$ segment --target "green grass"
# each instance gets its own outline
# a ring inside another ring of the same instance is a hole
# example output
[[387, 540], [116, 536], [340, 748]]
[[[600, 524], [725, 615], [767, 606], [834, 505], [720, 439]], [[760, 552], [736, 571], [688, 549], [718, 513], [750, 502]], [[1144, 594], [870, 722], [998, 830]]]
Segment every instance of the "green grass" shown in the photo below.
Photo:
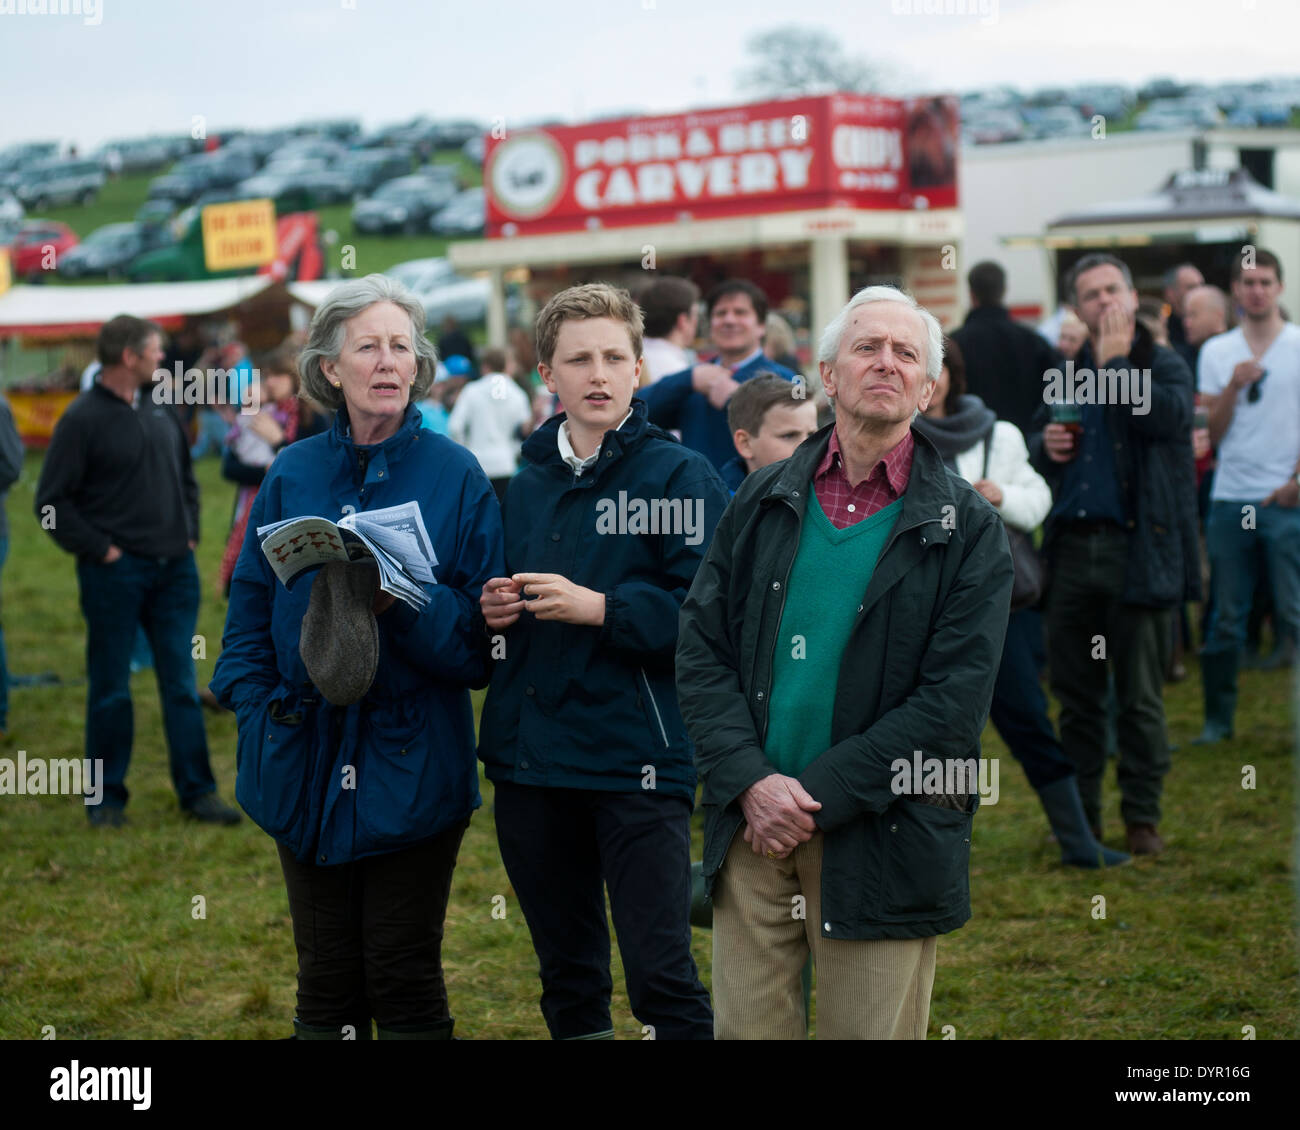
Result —
[[[1181, 744], [1165, 789], [1166, 855], [1105, 874], [1062, 870], [1036, 799], [990, 728], [984, 753], [1000, 759], [1000, 799], [978, 813], [972, 847], [972, 922], [941, 940], [930, 1022], [932, 1039], [951, 1024], [958, 1039], [1239, 1039], [1248, 1023], [1261, 1039], [1296, 1038], [1298, 993], [1290, 863], [1295, 813], [1288, 673], [1246, 673], [1235, 743], [1193, 750], [1186, 740], [1200, 728], [1199, 697], [1194, 673], [1166, 694], [1171, 736]], [[168, 778], [156, 691], [147, 672], [132, 679], [137, 719], [129, 828], [92, 831], [77, 798], [0, 796], [0, 922], [0, 1038], [37, 1038], [51, 1024], [58, 1038], [177, 1038], [262, 1039], [286, 1036], [293, 1013], [296, 963], [287, 903], [273, 842], [247, 820], [232, 830], [183, 823]], [[84, 635], [72, 561], [39, 529], [31, 511], [40, 458], [33, 454], [10, 495], [11, 551], [3, 576], [6, 638], [11, 672], [55, 671], [64, 686], [13, 690], [7, 756], [80, 757], [83, 751]], [[535, 955], [495, 845], [488, 784], [461, 850], [447, 917], [444, 963], [458, 1034], [475, 1038], [543, 1038]], [[218, 651], [225, 607], [212, 591], [233, 491], [211, 459], [199, 464], [204, 503], [199, 563], [204, 585], [198, 630], [207, 643], [198, 674], [207, 683]], [[207, 716], [214, 768], [223, 798], [233, 800], [235, 727], [231, 715]], [[629, 1012], [616, 949], [614, 1019], [620, 1039], [641, 1039], [640, 1025]], [[1113, 773], [1106, 786], [1107, 837], [1116, 844], [1121, 832]], [[711, 935], [696, 929], [692, 944], [706, 986], [710, 983]], [[1257, 769], [1256, 790], [1241, 789], [1242, 765]], [[507, 917], [492, 918], [494, 895], [506, 895]], [[1106, 897], [1106, 918], [1092, 917], [1096, 895]], [[195, 895], [206, 901], [206, 918], [193, 917]]]

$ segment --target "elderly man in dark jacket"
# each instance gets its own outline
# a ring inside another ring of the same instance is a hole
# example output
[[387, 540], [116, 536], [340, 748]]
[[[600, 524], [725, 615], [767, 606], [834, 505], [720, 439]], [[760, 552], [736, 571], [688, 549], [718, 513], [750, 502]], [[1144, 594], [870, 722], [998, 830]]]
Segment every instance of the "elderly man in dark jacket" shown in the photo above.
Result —
[[810, 950], [818, 971], [818, 1038], [925, 1038], [937, 935], [959, 928], [970, 916], [968, 863], [980, 744], [1008, 618], [1013, 571], [1004, 528], [995, 510], [963, 480], [947, 471], [933, 446], [909, 426], [917, 410], [926, 408], [942, 365], [942, 335], [935, 318], [893, 287], [871, 287], [859, 293], [824, 332], [819, 349], [821, 380], [836, 405], [836, 423], [806, 440], [789, 459], [748, 475], [721, 521], [682, 611], [677, 660], [678, 694], [704, 787], [705, 837], [703, 870], [714, 902], [714, 1007], [717, 1038], [799, 1038], [805, 1032], [799, 973]]
[[[1068, 290], [1091, 338], [1080, 350], [1071, 378], [1082, 430], [1076, 435], [1051, 419], [1052, 404], [1043, 405], [1029, 439], [1030, 459], [1051, 485], [1055, 502], [1046, 522], [1044, 547], [1051, 578], [1046, 601], [1052, 690], [1060, 703], [1061, 745], [1075, 763], [1085, 811], [1097, 839], [1102, 839], [1101, 784], [1105, 766], [1106, 660], [1113, 663], [1118, 704], [1119, 780], [1128, 851], [1155, 855], [1165, 847], [1158, 833], [1162, 784], [1170, 765], [1162, 694], [1167, 610], [1200, 596], [1195, 475], [1191, 443], [1193, 380], [1185, 363], [1173, 350], [1155, 344], [1147, 330], [1135, 321], [1137, 294], [1126, 265], [1110, 254], [1085, 255], [1073, 268]], [[1071, 390], [1045, 385], [1046, 400]]]

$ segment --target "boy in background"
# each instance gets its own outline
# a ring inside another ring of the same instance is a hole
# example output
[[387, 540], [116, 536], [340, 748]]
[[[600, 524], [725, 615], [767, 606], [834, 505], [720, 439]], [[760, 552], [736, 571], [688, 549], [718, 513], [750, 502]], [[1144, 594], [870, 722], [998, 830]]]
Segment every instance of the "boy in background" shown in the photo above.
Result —
[[538, 371], [564, 410], [537, 429], [522, 446], [523, 466], [508, 485], [504, 507], [507, 575], [486, 582], [479, 602], [497, 662], [482, 713], [479, 754], [495, 787], [495, 817], [501, 855], [540, 960], [543, 1014], [553, 1039], [613, 1039], [609, 940], [604, 892], [607, 885], [633, 1013], [659, 1039], [712, 1039], [713, 1015], [690, 951], [690, 816], [697, 784], [692, 750], [676, 701], [675, 671], [678, 613], [729, 497], [708, 460], [648, 422], [644, 402], [632, 399], [641, 371], [642, 317], [626, 293], [601, 283], [563, 290], [537, 316]]
[[727, 419], [737, 454], [719, 470], [731, 494], [735, 493], [746, 474], [789, 457], [799, 445], [816, 431], [818, 414], [815, 401], [809, 396], [800, 397], [796, 394], [808, 392], [804, 385], [772, 374], [763, 374], [741, 384], [728, 402]]

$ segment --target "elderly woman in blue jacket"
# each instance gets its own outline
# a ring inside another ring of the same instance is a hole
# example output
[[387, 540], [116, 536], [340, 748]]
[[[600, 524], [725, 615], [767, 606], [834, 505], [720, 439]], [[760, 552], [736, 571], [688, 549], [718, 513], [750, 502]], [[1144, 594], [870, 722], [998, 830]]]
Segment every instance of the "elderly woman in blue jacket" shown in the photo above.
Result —
[[223, 647], [211, 686], [219, 701], [238, 715], [237, 801], [277, 843], [288, 894], [299, 964], [296, 1027], [298, 1038], [370, 1038], [372, 1016], [380, 1038], [450, 1038], [452, 1028], [440, 960], [442, 929], [458, 845], [479, 800], [470, 689], [487, 685], [489, 658], [476, 609], [484, 582], [504, 569], [500, 511], [489, 481], [467, 450], [421, 427], [417, 401], [433, 382], [437, 353], [423, 335], [423, 309], [407, 289], [382, 275], [341, 283], [317, 310], [300, 360], [305, 394], [338, 412], [332, 430], [285, 448], [268, 472], [249, 517], [251, 528], [298, 516], [330, 517], [416, 501], [438, 562], [421, 612], [381, 591], [373, 597], [379, 656], [368, 692], [352, 705], [332, 705], [313, 682], [298, 647], [314, 583], [309, 576], [288, 590], [277, 579], [254, 536], [246, 539], [233, 575]]

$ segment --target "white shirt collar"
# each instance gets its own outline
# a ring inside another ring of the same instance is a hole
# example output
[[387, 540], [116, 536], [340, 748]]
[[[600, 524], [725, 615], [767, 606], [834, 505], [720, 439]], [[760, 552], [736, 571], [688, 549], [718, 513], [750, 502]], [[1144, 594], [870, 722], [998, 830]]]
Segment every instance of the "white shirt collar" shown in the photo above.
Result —
[[[599, 454], [599, 448], [584, 460], [577, 457], [569, 437], [569, 424], [567, 418], [558, 429], [558, 447], [561, 457], [571, 468], [578, 477], [596, 461]], [[630, 408], [627, 413], [613, 430], [617, 431], [624, 425], [633, 413]]]

